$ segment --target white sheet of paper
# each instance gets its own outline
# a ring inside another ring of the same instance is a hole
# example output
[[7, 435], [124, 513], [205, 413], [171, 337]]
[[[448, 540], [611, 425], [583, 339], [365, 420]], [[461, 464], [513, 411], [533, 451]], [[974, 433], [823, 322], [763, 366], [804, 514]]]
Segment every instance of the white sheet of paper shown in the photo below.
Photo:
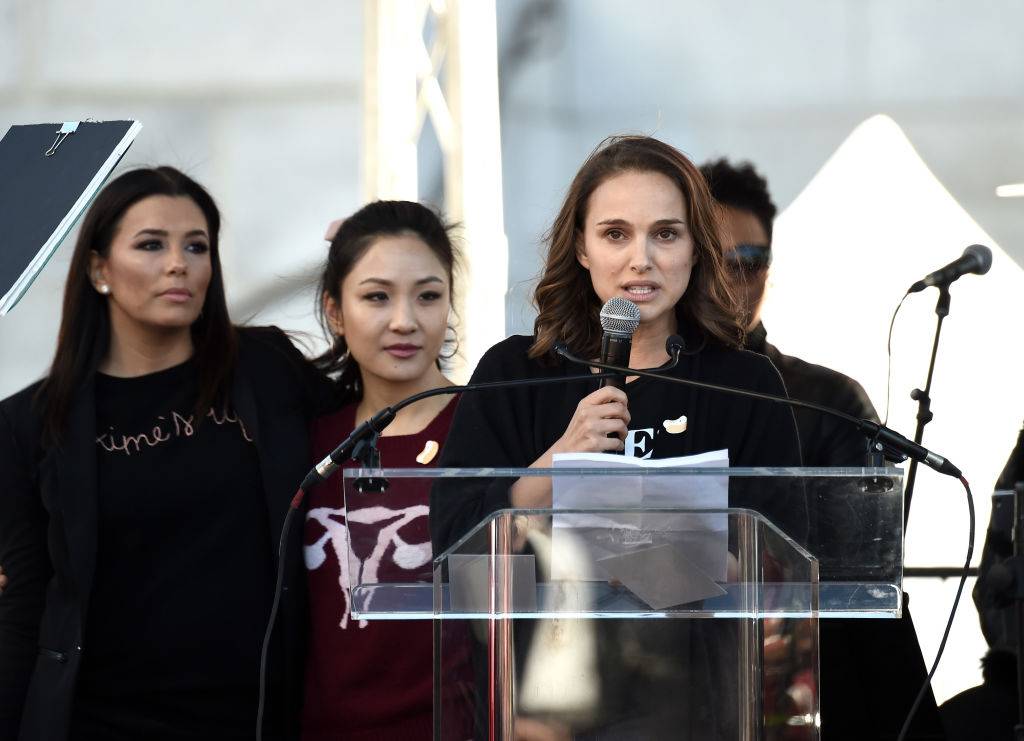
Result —
[[[552, 501], [554, 509], [635, 509], [668, 508], [701, 510], [728, 508], [728, 476], [644, 476], [643, 471], [649, 469], [680, 468], [729, 468], [728, 450], [723, 449], [695, 455], [661, 459], [641, 459], [606, 453], [558, 453], [553, 456], [553, 468], [636, 468], [639, 474], [634, 477], [617, 475], [608, 477], [580, 476], [576, 477], [560, 476], [553, 477]], [[707, 515], [707, 529], [725, 529], [724, 515]]]
[[[553, 456], [553, 468], [631, 468], [637, 470], [637, 476], [553, 476], [552, 503], [554, 509], [577, 509], [642, 510], [658, 508], [693, 510], [725, 510], [728, 506], [728, 475], [668, 476], [644, 476], [646, 470], [669, 468], [729, 468], [728, 450], [717, 450], [691, 456], [662, 459], [641, 459], [601, 453], [564, 453]], [[723, 513], [693, 514], [581, 514], [574, 514], [553, 517], [553, 528], [567, 534], [568, 529], [576, 530], [575, 535], [587, 542], [587, 548], [595, 559], [624, 554], [632, 549], [668, 539], [687, 551], [688, 557], [713, 579], [725, 581], [727, 561], [727, 516]], [[558, 563], [552, 565], [552, 578], [559, 578]]]

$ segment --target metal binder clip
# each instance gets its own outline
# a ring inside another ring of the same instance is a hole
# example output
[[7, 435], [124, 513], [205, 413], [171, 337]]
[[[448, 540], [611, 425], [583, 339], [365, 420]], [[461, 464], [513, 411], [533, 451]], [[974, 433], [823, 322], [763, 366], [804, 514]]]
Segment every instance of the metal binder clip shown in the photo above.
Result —
[[69, 135], [75, 133], [79, 125], [79, 121], [72, 121], [68, 122], [64, 122], [58, 131], [56, 139], [49, 149], [43, 155], [48, 157], [53, 155], [59, 147]]

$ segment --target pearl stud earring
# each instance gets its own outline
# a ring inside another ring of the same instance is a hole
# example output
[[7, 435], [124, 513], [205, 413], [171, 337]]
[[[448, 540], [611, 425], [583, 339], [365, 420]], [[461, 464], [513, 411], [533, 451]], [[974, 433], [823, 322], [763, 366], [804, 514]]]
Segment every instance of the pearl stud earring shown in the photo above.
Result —
[[109, 295], [110, 291], [109, 285], [105, 284], [101, 284], [98, 288], [99, 293], [105, 295]]

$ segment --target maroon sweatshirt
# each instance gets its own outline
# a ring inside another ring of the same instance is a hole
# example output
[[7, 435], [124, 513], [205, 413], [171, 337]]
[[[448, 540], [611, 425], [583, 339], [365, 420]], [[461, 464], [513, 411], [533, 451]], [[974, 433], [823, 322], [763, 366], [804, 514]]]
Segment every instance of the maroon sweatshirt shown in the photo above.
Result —
[[[317, 741], [342, 738], [354, 741], [385, 739], [431, 739], [432, 729], [432, 621], [361, 621], [351, 617], [348, 587], [360, 582], [432, 581], [432, 558], [428, 523], [429, 479], [394, 479], [385, 493], [349, 496], [349, 512], [345, 511], [341, 475], [311, 490], [304, 532], [304, 554], [308, 577], [311, 621], [302, 720], [304, 741]], [[435, 467], [439, 453], [424, 465], [415, 460], [426, 447], [444, 443], [456, 406], [455, 398], [418, 434], [380, 437], [378, 447], [384, 468]], [[314, 422], [312, 433], [313, 458], [320, 460], [355, 427], [355, 404]], [[469, 677], [468, 648], [460, 654], [445, 651], [446, 663], [466, 663], [465, 673]]]

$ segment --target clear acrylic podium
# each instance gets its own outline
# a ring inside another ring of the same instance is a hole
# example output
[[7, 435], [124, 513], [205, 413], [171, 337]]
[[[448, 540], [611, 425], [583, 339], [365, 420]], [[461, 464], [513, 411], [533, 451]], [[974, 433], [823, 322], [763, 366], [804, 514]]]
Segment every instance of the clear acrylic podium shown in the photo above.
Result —
[[[877, 619], [899, 617], [902, 604], [902, 472], [897, 469], [732, 469], [686, 468], [634, 469], [346, 469], [343, 482], [348, 513], [369, 506], [388, 510], [388, 493], [361, 493], [354, 484], [365, 477], [386, 478], [392, 486], [434, 486], [446, 502], [512, 483], [521, 476], [551, 477], [555, 488], [595, 492], [596, 502], [628, 502], [630, 506], [547, 510], [502, 510], [491, 514], [431, 562], [398, 575], [368, 569], [369, 555], [411, 547], [397, 527], [366, 531], [349, 529], [350, 608], [359, 619], [434, 620], [434, 739], [818, 739], [818, 620], [835, 617]], [[693, 501], [726, 505], [712, 508], [686, 508]], [[666, 492], [680, 505], [665, 507]]]

